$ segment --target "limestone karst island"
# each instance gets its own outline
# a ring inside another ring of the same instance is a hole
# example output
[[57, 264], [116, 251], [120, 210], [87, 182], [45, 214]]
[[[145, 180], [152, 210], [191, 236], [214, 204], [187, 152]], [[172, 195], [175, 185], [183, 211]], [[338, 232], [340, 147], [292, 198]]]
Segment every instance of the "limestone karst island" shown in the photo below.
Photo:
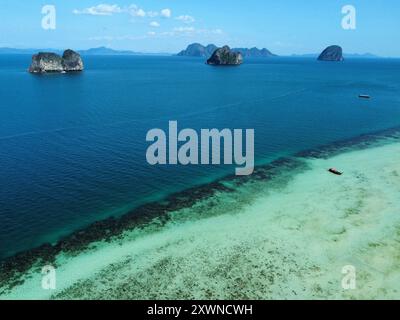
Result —
[[80, 54], [72, 50], [69, 49], [64, 51], [63, 55], [61, 56], [55, 53], [43, 52], [33, 55], [32, 60], [31, 66], [29, 68], [29, 72], [34, 74], [53, 73], [58, 73], [79, 72], [84, 70], [84, 65]]

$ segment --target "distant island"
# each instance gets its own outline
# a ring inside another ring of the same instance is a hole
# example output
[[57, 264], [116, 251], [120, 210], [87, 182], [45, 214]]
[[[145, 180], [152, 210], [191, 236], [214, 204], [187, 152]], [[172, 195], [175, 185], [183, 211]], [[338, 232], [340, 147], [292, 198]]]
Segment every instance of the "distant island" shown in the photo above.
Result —
[[[196, 57], [210, 58], [211, 56], [218, 48], [215, 44], [211, 44], [204, 46], [198, 43], [194, 43], [189, 45], [186, 49], [178, 53], [177, 56]], [[236, 53], [240, 53], [243, 57], [247, 58], [252, 57], [273, 57], [277, 56], [265, 48], [261, 49], [255, 48], [234, 48], [230, 50]]]

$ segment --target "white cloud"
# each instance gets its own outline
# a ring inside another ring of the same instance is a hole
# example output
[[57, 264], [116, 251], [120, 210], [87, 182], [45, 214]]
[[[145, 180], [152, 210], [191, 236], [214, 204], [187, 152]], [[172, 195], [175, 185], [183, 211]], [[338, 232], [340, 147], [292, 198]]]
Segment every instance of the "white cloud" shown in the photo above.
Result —
[[131, 15], [133, 17], [145, 18], [146, 17], [153, 18], [157, 17], [170, 18], [172, 17], [172, 10], [167, 8], [160, 11], [147, 11], [147, 12], [143, 9], [134, 4], [127, 6], [121, 7], [115, 4], [99, 4], [99, 5], [82, 9], [77, 9], [73, 10], [74, 14], [88, 15], [99, 16], [110, 16], [114, 14], [122, 14], [122, 13]]
[[159, 12], [155, 11], [148, 11], [147, 14], [147, 16], [151, 18], [155, 18], [155, 17], [159, 16]]
[[212, 32], [210, 33], [221, 35], [219, 34], [223, 34], [223, 30], [221, 29], [215, 29], [210, 31]]
[[131, 5], [127, 7], [121, 7], [115, 4], [114, 5], [108, 4], [99, 4], [99, 5], [79, 10], [79, 9], [72, 10], [74, 14], [81, 14], [99, 16], [110, 16], [114, 14], [125, 13], [129, 14], [134, 17], [146, 17], [147, 13], [141, 8], [135, 5]]
[[173, 29], [172, 34], [173, 35], [221, 35], [223, 34], [223, 30], [219, 29], [197, 29], [193, 27], [185, 26], [181, 26], [183, 27], [177, 27]]
[[143, 17], [147, 16], [146, 15], [145, 11], [143, 9], [139, 9], [135, 12], [134, 16]]
[[189, 24], [195, 22], [195, 20], [192, 16], [188, 15], [182, 15], [175, 18], [175, 19]]
[[146, 12], [141, 8], [135, 5], [131, 5], [124, 11], [127, 11], [131, 16], [136, 17], [144, 17], [146, 16]]
[[150, 27], [155, 28], [159, 28], [161, 25], [157, 18], [172, 18], [183, 23], [181, 27], [176, 27], [168, 31], [158, 32], [150, 31], [143, 35], [135, 36], [128, 35], [122, 36], [113, 36], [93, 37], [89, 40], [94, 40], [98, 41], [103, 40], [112, 41], [135, 40], [144, 39], [147, 37], [195, 37], [200, 35], [211, 36], [217, 36], [225, 33], [220, 29], [198, 29], [188, 25], [195, 22], [195, 18], [189, 15], [182, 15], [175, 17], [173, 17], [171, 9], [167, 8], [157, 11], [146, 11], [134, 4], [122, 7], [116, 4], [99, 4], [99, 5], [82, 9], [80, 10], [76, 9], [72, 12], [78, 14], [83, 14], [97, 16], [110, 16], [114, 14], [122, 14], [129, 15], [135, 18], [145, 18], [148, 22]]
[[162, 36], [173, 36], [176, 34], [172, 31], [165, 31], [167, 32], [163, 32], [158, 35]]
[[117, 5], [103, 4], [99, 4], [99, 5], [87, 8], [80, 10], [76, 9], [72, 12], [75, 14], [82, 14], [98, 16], [109, 16], [115, 13], [121, 13], [122, 11], [121, 7]]
[[177, 27], [173, 29], [174, 32], [179, 33], [187, 33], [194, 32], [195, 30], [195, 28], [191, 27]]
[[223, 34], [223, 31], [220, 29], [197, 29], [193, 27], [185, 26], [177, 27], [169, 31], [158, 32], [154, 31], [148, 31], [146, 34], [142, 35], [103, 36], [92, 37], [88, 40], [97, 41], [132, 41], [147, 39], [152, 38], [154, 39], [157, 38], [182, 37], [195, 37], [203, 35], [204, 36], [217, 36]]
[[172, 12], [171, 9], [166, 8], [166, 9], [161, 10], [161, 16], [165, 18], [170, 18], [172, 16]]
[[158, 28], [159, 26], [160, 28], [160, 23], [159, 23], [156, 21], [152, 21], [149, 25], [152, 27]]

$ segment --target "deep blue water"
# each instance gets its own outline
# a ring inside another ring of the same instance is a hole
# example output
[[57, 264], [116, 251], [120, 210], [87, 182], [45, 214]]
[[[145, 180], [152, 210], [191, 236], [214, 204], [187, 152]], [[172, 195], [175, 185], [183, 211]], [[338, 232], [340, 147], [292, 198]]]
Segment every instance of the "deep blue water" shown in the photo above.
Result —
[[[113, 214], [121, 214], [138, 205], [234, 172], [232, 167], [183, 166], [150, 167], [146, 162], [145, 153], [148, 146], [145, 140], [147, 130], [159, 127], [167, 130], [169, 120], [178, 120], [180, 128], [254, 128], [256, 133], [256, 159], [259, 164], [295, 152], [366, 133], [400, 125], [400, 60], [348, 60], [343, 63], [326, 63], [297, 58], [278, 58], [263, 60], [250, 60], [240, 67], [220, 68], [206, 66], [201, 59], [170, 57], [85, 57], [86, 71], [80, 74], [33, 76], [26, 73], [31, 57], [23, 55], [0, 56], [0, 258], [54, 240], [76, 229]], [[374, 99], [368, 101], [357, 99], [360, 93], [370, 94]]]

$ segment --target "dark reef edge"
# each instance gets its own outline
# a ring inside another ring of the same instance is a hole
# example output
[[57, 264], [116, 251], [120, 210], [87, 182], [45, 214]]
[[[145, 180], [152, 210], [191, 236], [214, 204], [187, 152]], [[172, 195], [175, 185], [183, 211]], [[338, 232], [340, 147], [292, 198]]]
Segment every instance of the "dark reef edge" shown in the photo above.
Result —
[[90, 244], [100, 241], [108, 242], [123, 234], [123, 232], [137, 228], [142, 229], [157, 218], [157, 225], [162, 228], [171, 218], [169, 214], [180, 209], [192, 207], [196, 202], [207, 199], [219, 192], [235, 192], [231, 185], [240, 186], [253, 181], [267, 181], [272, 180], [283, 173], [291, 172], [293, 170], [304, 168], [304, 159], [319, 158], [327, 158], [351, 150], [363, 150], [375, 145], [380, 141], [384, 142], [389, 138], [400, 139], [400, 126], [389, 129], [382, 130], [331, 143], [320, 147], [295, 153], [292, 157], [286, 157], [278, 159], [268, 164], [255, 167], [253, 175], [245, 177], [238, 177], [234, 175], [229, 175], [210, 183], [188, 189], [171, 195], [162, 200], [142, 205], [118, 218], [112, 217], [96, 222], [61, 239], [55, 245], [44, 244], [36, 248], [24, 251], [7, 258], [0, 262], [0, 294], [23, 283], [22, 275], [26, 272], [39, 264], [54, 264], [57, 255], [63, 252], [73, 255], [89, 248]]

